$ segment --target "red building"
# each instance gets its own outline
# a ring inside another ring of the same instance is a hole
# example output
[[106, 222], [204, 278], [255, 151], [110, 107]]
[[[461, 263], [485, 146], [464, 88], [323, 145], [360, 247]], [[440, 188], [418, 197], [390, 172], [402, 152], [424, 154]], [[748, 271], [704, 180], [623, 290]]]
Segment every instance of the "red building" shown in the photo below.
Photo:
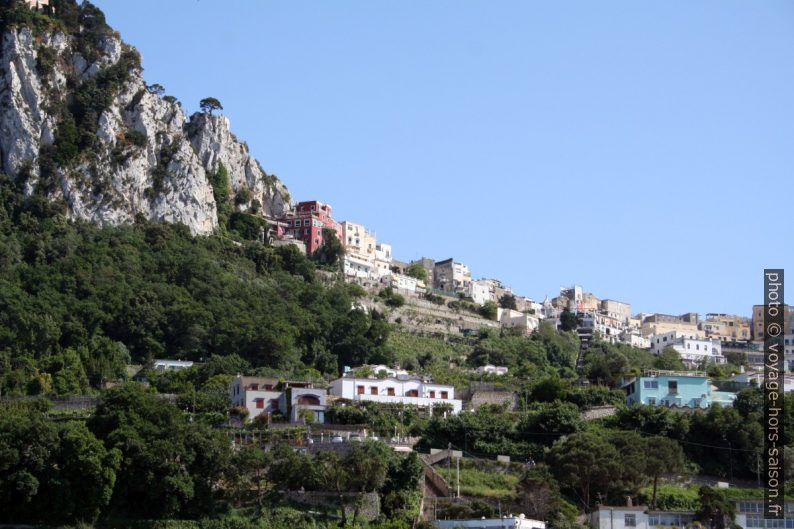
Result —
[[305, 201], [299, 203], [291, 212], [279, 220], [285, 223], [284, 233], [302, 241], [306, 244], [307, 255], [312, 255], [323, 243], [322, 232], [323, 228], [329, 228], [335, 230], [338, 238], [342, 240], [342, 225], [333, 219], [331, 206], [318, 201]]

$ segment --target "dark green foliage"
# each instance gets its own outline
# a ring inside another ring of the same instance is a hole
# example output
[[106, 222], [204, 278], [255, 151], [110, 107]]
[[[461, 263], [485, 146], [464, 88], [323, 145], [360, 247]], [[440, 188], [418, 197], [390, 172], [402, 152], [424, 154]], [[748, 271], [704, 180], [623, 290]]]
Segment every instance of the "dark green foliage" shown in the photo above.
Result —
[[57, 424], [46, 419], [33, 405], [15, 409], [4, 405], [0, 410], [0, 503], [4, 506], [0, 513], [0, 522], [45, 522], [55, 524], [83, 522], [92, 523], [110, 500], [120, 462], [120, 452], [107, 449], [82, 423], [72, 422]]
[[428, 281], [428, 277], [427, 270], [419, 263], [413, 263], [407, 267], [405, 273], [407, 276], [415, 278], [420, 280], [426, 282]]
[[499, 298], [498, 302], [500, 308], [508, 309], [517, 310], [516, 299], [514, 295], [509, 293], [507, 293]]
[[216, 206], [218, 214], [218, 220], [219, 226], [226, 226], [233, 209], [230, 199], [230, 191], [227, 168], [220, 162], [218, 169], [215, 173], [208, 173], [208, 177], [213, 190], [213, 194], [216, 202]]
[[237, 212], [233, 212], [229, 218], [228, 223], [228, 231], [237, 235], [243, 239], [253, 241], [260, 241], [267, 232], [268, 225], [264, 218], [249, 213]]
[[224, 433], [197, 422], [190, 423], [184, 414], [174, 406], [163, 401], [142, 387], [132, 383], [107, 391], [89, 423], [90, 429], [110, 448], [118, 450], [123, 457], [110, 507], [115, 513], [133, 517], [171, 517], [213, 513], [216, 508], [217, 486], [229, 463], [229, 440]]
[[560, 316], [560, 326], [561, 330], [565, 332], [572, 331], [576, 330], [579, 323], [579, 319], [575, 313], [565, 309]]
[[312, 258], [320, 264], [332, 267], [339, 265], [345, 253], [344, 247], [338, 238], [335, 230], [328, 228], [322, 228], [322, 234], [323, 244], [315, 252]]
[[[14, 184], [4, 177], [0, 179], [0, 255], [6, 265], [0, 284], [0, 367], [1, 393], [86, 392], [106, 381], [122, 378], [127, 359], [143, 364], [149, 358], [165, 356], [195, 360], [235, 352], [256, 367], [272, 367], [288, 372], [305, 364], [335, 375], [340, 366], [389, 361], [384, 345], [391, 327], [380, 315], [351, 310], [353, 298], [344, 283], [325, 288], [315, 277], [313, 264], [292, 247], [270, 248], [255, 242], [240, 247], [222, 238], [192, 238], [182, 226], [144, 223], [116, 228], [100, 228], [87, 224], [65, 222], [47, 202], [32, 199], [24, 204]], [[40, 374], [50, 374], [50, 388]]]
[[686, 369], [686, 367], [681, 359], [680, 354], [673, 347], [667, 347], [653, 360], [653, 367], [662, 370], [673, 370], [682, 371]]
[[496, 320], [498, 312], [497, 313], [498, 306], [492, 301], [487, 301], [478, 309], [478, 313], [483, 317], [490, 320]]
[[213, 111], [218, 110], [224, 110], [219, 100], [213, 97], [208, 97], [200, 100], [200, 107], [203, 112], [212, 115]]
[[727, 498], [724, 491], [705, 486], [701, 486], [698, 493], [700, 506], [696, 513], [696, 519], [707, 524], [715, 529], [724, 529], [732, 527], [735, 521], [736, 509], [735, 504]]
[[379, 291], [378, 296], [386, 305], [393, 308], [397, 308], [402, 306], [405, 302], [405, 298], [399, 293], [395, 292], [393, 288], [389, 286], [384, 288]]

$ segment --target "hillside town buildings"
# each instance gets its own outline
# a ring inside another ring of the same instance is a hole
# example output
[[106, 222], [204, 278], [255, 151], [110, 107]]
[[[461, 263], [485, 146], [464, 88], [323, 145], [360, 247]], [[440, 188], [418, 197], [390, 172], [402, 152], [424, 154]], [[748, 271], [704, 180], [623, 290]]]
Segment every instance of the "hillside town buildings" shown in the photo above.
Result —
[[292, 210], [283, 217], [278, 220], [286, 224], [285, 235], [291, 236], [304, 242], [306, 246], [306, 250], [309, 255], [313, 254], [323, 243], [323, 229], [328, 228], [333, 230], [339, 240], [343, 241], [343, 232], [341, 224], [334, 220], [332, 216], [332, 207], [328, 204], [313, 200], [298, 203]]
[[720, 364], [727, 362], [722, 354], [721, 343], [718, 339], [702, 338], [694, 334], [690, 334], [679, 331], [673, 331], [665, 333], [651, 336], [651, 351], [658, 356], [665, 348], [670, 347], [676, 350], [684, 362], [691, 367], [698, 367], [702, 362]]
[[718, 391], [711, 383], [705, 372], [687, 371], [680, 372], [657, 370], [645, 370], [641, 377], [633, 377], [625, 381], [622, 386], [627, 395], [626, 400], [626, 405], [645, 405], [697, 409], [705, 409], [716, 403], [725, 406], [731, 406], [736, 396], [736, 393]]

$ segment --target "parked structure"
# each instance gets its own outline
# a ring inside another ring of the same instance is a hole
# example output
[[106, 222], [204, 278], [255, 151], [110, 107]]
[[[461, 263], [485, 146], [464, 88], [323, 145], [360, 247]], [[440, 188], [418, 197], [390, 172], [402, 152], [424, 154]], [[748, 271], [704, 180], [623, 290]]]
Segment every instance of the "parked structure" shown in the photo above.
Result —
[[287, 381], [281, 382], [277, 379], [265, 377], [252, 377], [238, 375], [230, 384], [229, 395], [232, 406], [245, 407], [248, 411], [250, 420], [266, 412], [271, 420], [277, 414], [281, 415], [291, 422], [299, 422], [308, 415], [314, 423], [324, 423], [325, 417], [327, 392], [326, 388], [314, 388], [312, 383], [303, 381]]
[[627, 395], [626, 404], [631, 406], [636, 404], [698, 409], [705, 409], [715, 403], [725, 406], [731, 406], [736, 397], [735, 393], [718, 391], [712, 385], [705, 372], [684, 372], [653, 370], [645, 370], [642, 376], [630, 378], [621, 385]]
[[462, 400], [455, 399], [454, 386], [441, 384], [436, 384], [411, 375], [399, 375], [395, 377], [378, 378], [370, 377], [357, 377], [354, 372], [331, 382], [330, 394], [337, 397], [359, 402], [363, 400], [384, 403], [399, 403], [429, 408], [442, 404], [450, 405], [454, 414], [459, 413], [462, 407]]

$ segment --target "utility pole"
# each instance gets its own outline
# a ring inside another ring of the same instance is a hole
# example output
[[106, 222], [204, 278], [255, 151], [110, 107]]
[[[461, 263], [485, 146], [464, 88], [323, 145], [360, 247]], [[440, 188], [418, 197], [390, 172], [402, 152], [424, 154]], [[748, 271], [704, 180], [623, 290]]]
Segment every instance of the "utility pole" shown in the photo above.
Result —
[[460, 457], [456, 458], [456, 464], [457, 484], [457, 497], [459, 500], [460, 496]]

